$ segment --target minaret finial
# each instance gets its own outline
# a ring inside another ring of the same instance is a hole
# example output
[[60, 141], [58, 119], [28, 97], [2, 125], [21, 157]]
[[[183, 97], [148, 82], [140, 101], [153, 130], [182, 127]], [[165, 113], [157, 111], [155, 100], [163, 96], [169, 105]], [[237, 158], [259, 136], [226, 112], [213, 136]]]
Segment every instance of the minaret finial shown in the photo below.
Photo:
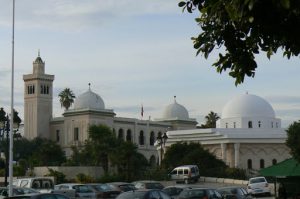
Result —
[[40, 57], [40, 49], [38, 49], [38, 57]]
[[91, 83], [88, 83], [89, 89], [90, 90], [91, 90], [90, 85], [91, 87]]
[[174, 101], [176, 104], [176, 95], [174, 95]]

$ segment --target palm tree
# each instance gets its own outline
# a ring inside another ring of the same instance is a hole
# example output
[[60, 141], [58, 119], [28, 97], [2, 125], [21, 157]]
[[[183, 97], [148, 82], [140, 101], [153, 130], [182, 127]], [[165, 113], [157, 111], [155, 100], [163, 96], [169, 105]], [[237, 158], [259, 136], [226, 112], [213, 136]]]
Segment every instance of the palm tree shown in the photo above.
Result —
[[216, 122], [219, 118], [220, 120], [220, 118], [217, 113], [215, 113], [212, 111], [211, 110], [209, 114], [205, 116], [206, 122], [205, 127], [208, 128], [216, 128]]
[[70, 88], [65, 88], [64, 90], [60, 92], [58, 96], [60, 97], [61, 108], [62, 107], [66, 108], [64, 109], [67, 110], [68, 110], [70, 106], [74, 103], [74, 100], [75, 96], [73, 92]]

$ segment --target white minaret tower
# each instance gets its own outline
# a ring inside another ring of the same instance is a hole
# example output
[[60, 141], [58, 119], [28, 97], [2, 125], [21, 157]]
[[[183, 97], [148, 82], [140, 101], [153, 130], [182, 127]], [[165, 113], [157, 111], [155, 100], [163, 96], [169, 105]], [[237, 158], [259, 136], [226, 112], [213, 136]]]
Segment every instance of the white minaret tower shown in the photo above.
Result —
[[24, 85], [24, 136], [28, 139], [33, 139], [37, 137], [41, 137], [50, 139], [50, 120], [52, 117], [52, 112], [53, 90], [53, 85], [54, 75], [45, 74], [45, 64], [40, 56], [40, 52], [38, 52], [38, 56], [33, 63], [33, 73], [31, 74], [23, 75]]

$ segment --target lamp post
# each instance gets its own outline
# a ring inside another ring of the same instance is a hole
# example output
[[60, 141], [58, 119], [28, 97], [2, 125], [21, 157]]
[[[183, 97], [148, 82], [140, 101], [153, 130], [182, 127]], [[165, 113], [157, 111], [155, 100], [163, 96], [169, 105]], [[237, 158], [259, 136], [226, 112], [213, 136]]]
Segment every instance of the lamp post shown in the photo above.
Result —
[[163, 147], [165, 147], [165, 144], [168, 138], [167, 134], [165, 133], [164, 132], [163, 137], [160, 133], [157, 138], [157, 142], [160, 147], [160, 160], [159, 164], [160, 162], [160, 167], [162, 167], [162, 161], [163, 151]]
[[[5, 142], [5, 150], [4, 148], [5, 154], [5, 181], [4, 183], [6, 187], [8, 184], [8, 180], [7, 182], [9, 172], [9, 168], [10, 164], [12, 164], [9, 157], [10, 155], [10, 138], [11, 140], [10, 133], [10, 119], [8, 113], [7, 115], [3, 109], [4, 108], [0, 108], [0, 137], [1, 141]], [[13, 131], [14, 133], [18, 131], [20, 121], [17, 119], [19, 119], [16, 113], [17, 118], [16, 116], [15, 120], [16, 119], [19, 121], [14, 121], [13, 124]]]

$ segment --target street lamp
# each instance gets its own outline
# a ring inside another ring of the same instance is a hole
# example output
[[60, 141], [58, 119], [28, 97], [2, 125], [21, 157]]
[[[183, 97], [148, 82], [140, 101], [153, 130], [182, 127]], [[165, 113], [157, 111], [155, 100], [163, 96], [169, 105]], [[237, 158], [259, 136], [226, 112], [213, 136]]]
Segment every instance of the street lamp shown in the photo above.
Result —
[[160, 168], [162, 165], [163, 149], [164, 146], [165, 148], [165, 144], [168, 138], [167, 134], [165, 132], [162, 137], [161, 133], [159, 133], [157, 139], [157, 143], [160, 147]]
[[[10, 139], [10, 119], [8, 113], [7, 116], [5, 112], [2, 107], [1, 109], [0, 107], [0, 137], [1, 141], [5, 142], [5, 149], [3, 149], [5, 152], [5, 180], [4, 185], [7, 186], [8, 184], [7, 177], [8, 179], [9, 169], [9, 155], [10, 147], [9, 149]], [[13, 127], [14, 133], [18, 131], [20, 121], [14, 121], [13, 123]], [[18, 117], [14, 118], [17, 119]]]

